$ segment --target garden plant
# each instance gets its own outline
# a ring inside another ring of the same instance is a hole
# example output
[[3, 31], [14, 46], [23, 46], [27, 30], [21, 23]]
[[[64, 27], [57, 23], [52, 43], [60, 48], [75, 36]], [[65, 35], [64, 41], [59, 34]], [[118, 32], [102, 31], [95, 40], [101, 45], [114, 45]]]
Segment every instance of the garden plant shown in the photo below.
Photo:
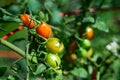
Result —
[[120, 13], [120, 0], [1, 0], [0, 3], [0, 80], [120, 80]]

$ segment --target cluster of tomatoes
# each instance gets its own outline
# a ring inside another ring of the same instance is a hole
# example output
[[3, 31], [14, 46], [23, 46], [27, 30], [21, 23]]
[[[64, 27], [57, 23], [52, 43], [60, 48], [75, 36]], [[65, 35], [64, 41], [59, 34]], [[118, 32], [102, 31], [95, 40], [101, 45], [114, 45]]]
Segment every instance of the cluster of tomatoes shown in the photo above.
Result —
[[[46, 62], [48, 66], [53, 69], [56, 73], [61, 74], [62, 74], [62, 70], [60, 69], [61, 61], [61, 60], [58, 54], [59, 53], [63, 50], [64, 46], [62, 42], [57, 38], [52, 37], [52, 30], [51, 26], [44, 21], [42, 21], [39, 23], [38, 23], [33, 19], [31, 18], [29, 14], [22, 14], [20, 17], [21, 20], [23, 24], [27, 27], [29, 28], [27, 29], [33, 31], [33, 33], [29, 33], [33, 35], [31, 36], [34, 36], [34, 40], [35, 40], [34, 42], [32, 39], [31, 43], [33, 41], [33, 45], [34, 45], [35, 41], [38, 42], [41, 44], [37, 44], [35, 45], [40, 46], [36, 48], [38, 49], [35, 48], [35, 51], [39, 52], [43, 52], [45, 53], [45, 57], [41, 60], [44, 60], [45, 64]], [[43, 46], [45, 47], [43, 48], [45, 49], [39, 47]], [[45, 41], [42, 41], [43, 38]], [[39, 56], [38, 57], [39, 59]]]
[[65, 59], [67, 60], [74, 65], [78, 64], [78, 62], [83, 63], [84, 62], [83, 59], [88, 58], [90, 58], [92, 56], [93, 52], [92, 45], [91, 47], [91, 43], [90, 39], [91, 41], [94, 37], [94, 31], [92, 27], [89, 26], [85, 27], [85, 28], [82, 33], [80, 31], [79, 35], [75, 36], [75, 38], [71, 40], [68, 46], [68, 50], [66, 54], [65, 55]]

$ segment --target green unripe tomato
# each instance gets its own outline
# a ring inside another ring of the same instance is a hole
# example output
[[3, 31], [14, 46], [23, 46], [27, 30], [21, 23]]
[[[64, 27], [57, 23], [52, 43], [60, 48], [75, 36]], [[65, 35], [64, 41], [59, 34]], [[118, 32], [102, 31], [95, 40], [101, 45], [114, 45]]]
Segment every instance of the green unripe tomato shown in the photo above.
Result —
[[82, 39], [81, 46], [84, 48], [88, 48], [92, 45], [91, 44], [90, 40], [86, 39], [84, 39], [83, 41]]
[[81, 47], [77, 49], [77, 54], [81, 57], [85, 57], [83, 58], [87, 57], [87, 53], [86, 49], [85, 49]]
[[50, 66], [54, 68], [59, 66], [61, 62], [61, 61], [60, 57], [56, 54], [49, 53], [48, 55], [47, 53], [45, 60]]
[[48, 38], [47, 42], [46, 43], [46, 47], [48, 50], [49, 51], [53, 53], [58, 53], [62, 51], [64, 47], [63, 43], [57, 38]]

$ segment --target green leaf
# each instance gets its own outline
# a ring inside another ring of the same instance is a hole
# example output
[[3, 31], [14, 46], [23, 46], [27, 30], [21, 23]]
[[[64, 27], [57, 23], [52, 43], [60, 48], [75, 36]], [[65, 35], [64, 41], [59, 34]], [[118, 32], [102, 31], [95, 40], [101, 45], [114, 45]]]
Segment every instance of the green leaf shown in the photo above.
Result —
[[93, 26], [98, 29], [102, 31], [107, 32], [109, 31], [109, 29], [105, 22], [100, 19], [102, 18], [98, 17], [96, 20], [96, 22]]
[[60, 13], [60, 11], [56, 9], [53, 9], [52, 12], [52, 22], [56, 23], [61, 22], [59, 21], [63, 18], [59, 15]]
[[71, 22], [75, 21], [75, 17], [74, 16], [70, 16], [70, 17], [65, 18], [65, 22], [66, 24]]
[[87, 22], [94, 23], [95, 21], [93, 17], [89, 16], [90, 17], [85, 17], [83, 20], [83, 22]]
[[20, 80], [17, 76], [9, 75], [7, 79], [8, 80]]
[[32, 11], [36, 13], [40, 11], [41, 4], [40, 3], [38, 0], [28, 0], [28, 8]]
[[43, 12], [41, 10], [39, 13], [40, 18], [43, 19], [45, 18], [45, 16]]
[[41, 73], [42, 72], [46, 69], [46, 66], [43, 64], [39, 64], [37, 67], [37, 68], [34, 74], [36, 75]]
[[72, 74], [81, 78], [87, 78], [88, 76], [88, 75], [87, 71], [83, 68], [75, 68], [72, 70], [71, 71]]
[[12, 17], [5, 15], [3, 17], [4, 22], [5, 21], [12, 21], [16, 22], [20, 22], [22, 21], [18, 18]]
[[56, 79], [54, 80], [66, 80], [64, 76], [60, 75], [61, 76], [56, 76]]
[[[19, 25], [18, 23], [12, 22], [1, 22], [0, 25], [0, 29], [1, 27], [0, 32], [0, 37], [1, 37], [16, 29]], [[1, 30], [2, 29], [4, 30]]]
[[14, 76], [10, 75], [8, 76], [8, 80], [15, 80]]
[[50, 19], [49, 18], [48, 14], [45, 14], [45, 20], [46, 22]]

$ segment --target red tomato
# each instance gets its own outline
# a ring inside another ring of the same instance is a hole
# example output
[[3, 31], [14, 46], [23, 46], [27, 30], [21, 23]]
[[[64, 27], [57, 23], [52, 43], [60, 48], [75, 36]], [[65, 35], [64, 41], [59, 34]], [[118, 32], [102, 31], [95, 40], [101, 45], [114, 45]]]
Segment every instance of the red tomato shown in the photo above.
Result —
[[50, 38], [48, 37], [52, 36], [52, 30], [50, 26], [51, 25], [49, 25], [45, 22], [43, 22], [43, 23], [37, 26], [36, 30], [38, 34], [46, 38]]
[[33, 28], [35, 24], [33, 20], [31, 20], [29, 14], [22, 14], [20, 17], [20, 18], [25, 26], [31, 28]]

